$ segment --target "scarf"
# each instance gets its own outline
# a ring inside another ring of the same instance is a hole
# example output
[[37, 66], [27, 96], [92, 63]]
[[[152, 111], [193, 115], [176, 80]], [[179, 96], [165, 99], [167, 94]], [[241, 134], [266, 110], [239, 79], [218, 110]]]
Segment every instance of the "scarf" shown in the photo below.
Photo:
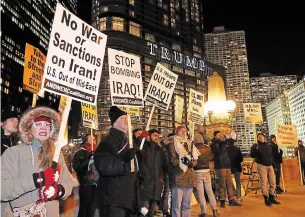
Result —
[[[200, 153], [196, 147], [194, 146], [190, 140], [183, 138], [179, 136], [174, 136], [174, 143], [175, 151], [178, 153], [179, 157], [179, 167], [185, 172], [187, 171], [188, 167], [188, 166], [182, 163], [180, 159], [183, 157], [187, 157], [189, 160], [198, 160]], [[188, 148], [188, 153], [184, 147], [185, 143], [186, 144]], [[191, 151], [192, 149], [192, 153], [190, 153]], [[193, 159], [192, 158], [193, 156]]]

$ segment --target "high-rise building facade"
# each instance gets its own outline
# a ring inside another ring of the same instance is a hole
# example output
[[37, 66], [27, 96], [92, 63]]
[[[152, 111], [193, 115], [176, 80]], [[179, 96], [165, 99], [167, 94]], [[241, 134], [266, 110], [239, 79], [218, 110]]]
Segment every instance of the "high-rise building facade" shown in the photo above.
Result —
[[254, 138], [253, 125], [245, 123], [243, 111], [243, 103], [248, 103], [252, 102], [250, 85], [249, 82], [249, 75], [246, 44], [245, 33], [244, 31], [226, 31], [224, 27], [215, 27], [212, 33], [205, 34], [205, 52], [207, 60], [215, 64], [224, 66], [226, 70], [226, 90], [227, 98], [236, 102], [236, 113], [231, 127], [238, 133], [238, 145], [240, 146], [241, 150], [246, 152], [250, 150], [250, 148], [254, 142]]
[[269, 122], [267, 125], [267, 115], [266, 106], [273, 100], [297, 84], [297, 76], [295, 75], [276, 76], [270, 73], [261, 73], [258, 77], [254, 77], [250, 78], [253, 102], [257, 103], [261, 103], [262, 107], [263, 123], [257, 126], [257, 130], [267, 135], [273, 134], [268, 130]]
[[[183, 97], [185, 104], [183, 118], [186, 123], [186, 115], [188, 100], [189, 89], [193, 88], [206, 94], [207, 82], [207, 78], [213, 71], [217, 71], [220, 75], [224, 76], [224, 68], [209, 63], [203, 60], [204, 54], [202, 3], [200, 0], [127, 0], [113, 1], [93, 0], [92, 9], [92, 18], [93, 26], [108, 35], [107, 47], [109, 47], [140, 56], [141, 62], [142, 75], [144, 83], [143, 87], [145, 92], [157, 62], [161, 63], [179, 76], [174, 94]], [[105, 135], [110, 127], [108, 115], [108, 111], [111, 105], [109, 87], [108, 57], [106, 52], [104, 63], [104, 68], [101, 81], [98, 101], [100, 129]], [[175, 125], [174, 120], [174, 102], [175, 96], [173, 96], [171, 105], [168, 111], [156, 109], [151, 121], [150, 128], [157, 128], [161, 130], [165, 128], [172, 131]], [[141, 120], [132, 124], [133, 126], [144, 127], [148, 119], [151, 106], [146, 103], [144, 108], [141, 112]]]
[[276, 121], [278, 121], [281, 123], [290, 125], [291, 123], [291, 119], [289, 103], [288, 98], [285, 94], [282, 94], [265, 106], [266, 114], [266, 118], [268, 125], [269, 136], [270, 135], [276, 135]]
[[296, 85], [288, 91], [287, 90], [287, 95], [289, 103], [290, 109], [291, 119], [291, 123], [296, 126], [297, 130], [298, 139], [300, 139], [305, 142], [305, 81], [302, 81]]
[[[1, 100], [2, 108], [5, 108], [21, 112], [31, 106], [33, 94], [23, 89], [23, 71], [25, 47], [26, 43], [28, 43], [40, 49], [45, 55], [47, 52], [48, 45], [56, 4], [58, 2], [62, 3], [67, 9], [76, 14], [77, 10], [77, 0], [60, 0], [56, 1], [52, 0], [46, 0], [42, 1], [34, 0], [2, 0], [1, 3], [1, 80]], [[45, 105], [56, 107], [58, 104], [59, 96], [52, 94], [46, 94], [44, 99], [39, 99], [39, 102]]]

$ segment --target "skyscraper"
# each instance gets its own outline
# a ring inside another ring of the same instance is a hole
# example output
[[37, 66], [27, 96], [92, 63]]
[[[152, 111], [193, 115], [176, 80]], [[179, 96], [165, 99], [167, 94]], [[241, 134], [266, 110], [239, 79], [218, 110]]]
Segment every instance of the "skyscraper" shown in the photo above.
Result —
[[257, 103], [261, 103], [262, 107], [263, 123], [257, 126], [257, 130], [264, 133], [264, 134], [269, 135], [271, 132], [268, 131], [267, 116], [266, 107], [268, 103], [275, 99], [286, 91], [288, 90], [297, 84], [297, 76], [295, 75], [276, 76], [270, 73], [261, 73], [258, 77], [254, 77], [250, 78], [253, 102]]
[[[1, 96], [2, 106], [16, 111], [21, 112], [31, 106], [32, 98], [33, 94], [24, 90], [23, 89], [23, 69], [25, 46], [28, 43], [40, 49], [46, 55], [51, 30], [53, 17], [55, 12], [56, 2], [60, 2], [72, 12], [76, 14], [77, 10], [77, 0], [60, 0], [56, 1], [52, 0], [46, 0], [42, 1], [34, 0], [2, 0], [1, 3], [1, 80]], [[58, 105], [59, 97], [54, 94], [46, 94], [45, 98], [41, 99], [45, 105], [54, 106]]]
[[226, 88], [227, 98], [236, 102], [236, 111], [235, 118], [233, 121], [232, 128], [238, 133], [238, 144], [242, 151], [248, 151], [253, 143], [254, 141], [253, 125], [245, 123], [243, 111], [243, 103], [247, 103], [252, 102], [250, 85], [249, 82], [249, 75], [246, 44], [245, 33], [244, 31], [228, 31], [223, 27], [215, 27], [212, 33], [205, 34], [205, 51], [207, 60], [215, 64], [221, 65], [226, 68]]
[[[207, 83], [207, 76], [215, 70], [224, 77], [224, 68], [209, 63], [203, 60], [204, 52], [202, 6], [202, 1], [196, 0], [131, 0], [111, 1], [93, 0], [92, 9], [92, 18], [93, 26], [108, 35], [107, 46], [127, 52], [141, 57], [142, 74], [144, 82], [144, 90], [145, 92], [156, 64], [160, 62], [166, 67], [179, 75], [178, 80], [174, 94], [183, 97], [185, 104], [183, 118], [185, 122], [190, 87], [206, 94]], [[100, 128], [105, 135], [110, 126], [108, 115], [108, 111], [111, 104], [110, 97], [108, 75], [108, 59], [105, 55], [103, 73], [101, 81], [99, 96], [99, 111]], [[175, 125], [174, 121], [174, 99], [168, 111], [156, 109], [151, 122], [151, 128], [167, 129], [172, 131]], [[150, 108], [147, 103], [141, 113], [141, 118], [140, 122], [135, 122], [133, 126], [143, 127], [148, 119]]]

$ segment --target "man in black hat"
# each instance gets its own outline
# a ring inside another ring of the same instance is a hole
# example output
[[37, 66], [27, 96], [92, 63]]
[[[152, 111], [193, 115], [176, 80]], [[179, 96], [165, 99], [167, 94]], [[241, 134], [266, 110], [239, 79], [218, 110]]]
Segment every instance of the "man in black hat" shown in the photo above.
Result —
[[214, 167], [219, 178], [220, 182], [219, 193], [221, 204], [220, 203], [221, 208], [225, 208], [225, 205], [226, 193], [228, 194], [229, 204], [229, 206], [241, 206], [241, 204], [237, 203], [236, 198], [235, 200], [234, 186], [232, 180], [230, 166], [230, 160], [227, 151], [226, 147], [226, 143], [223, 139], [222, 134], [219, 130], [214, 132], [214, 137], [211, 141], [211, 150], [214, 155]]
[[130, 217], [135, 207], [136, 193], [136, 172], [131, 172], [131, 161], [135, 156], [136, 152], [136, 148], [130, 148], [127, 137], [128, 133], [128, 129], [127, 114], [116, 106], [112, 106], [109, 112], [109, 116], [112, 126], [110, 129], [109, 133], [97, 148], [94, 159], [95, 165], [99, 173], [99, 187], [100, 185], [99, 194], [100, 217], [114, 217], [118, 216], [123, 217]]
[[16, 112], [9, 110], [5, 110], [1, 112], [1, 155], [3, 154], [5, 150], [12, 146], [17, 145], [18, 139], [16, 135], [16, 134], [18, 130], [18, 115]]
[[280, 187], [281, 169], [281, 164], [283, 163], [283, 159], [282, 158], [283, 152], [279, 147], [276, 140], [276, 136], [271, 134], [269, 144], [270, 144], [272, 148], [273, 164], [273, 168], [275, 173], [276, 179], [276, 192], [277, 194], [281, 194], [283, 191]]

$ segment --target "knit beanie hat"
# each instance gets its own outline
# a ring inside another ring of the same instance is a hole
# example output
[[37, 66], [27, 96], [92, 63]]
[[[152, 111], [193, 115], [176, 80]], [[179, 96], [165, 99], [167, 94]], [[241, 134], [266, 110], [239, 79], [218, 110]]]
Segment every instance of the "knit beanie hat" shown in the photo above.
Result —
[[127, 115], [127, 113], [121, 110], [116, 106], [112, 106], [109, 111], [109, 117], [111, 122], [111, 126], [113, 126], [114, 122], [120, 117], [124, 115]]

